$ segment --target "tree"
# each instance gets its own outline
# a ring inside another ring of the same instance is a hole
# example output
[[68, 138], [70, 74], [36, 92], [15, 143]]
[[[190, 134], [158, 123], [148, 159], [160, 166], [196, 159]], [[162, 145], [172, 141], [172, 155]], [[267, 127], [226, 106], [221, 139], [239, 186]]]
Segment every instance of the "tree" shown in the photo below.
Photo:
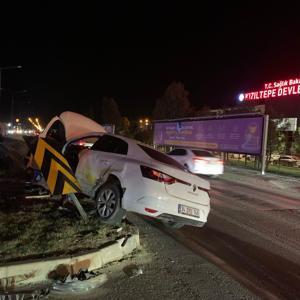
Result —
[[294, 138], [293, 145], [293, 154], [299, 155], [300, 153], [300, 133], [298, 128], [298, 131], [295, 132], [293, 138]]
[[[272, 154], [277, 154], [281, 153], [285, 151], [286, 140], [286, 136], [283, 131], [278, 130], [278, 124], [282, 121], [279, 119], [270, 119], [269, 121], [268, 128], [267, 149], [266, 148], [267, 160], [267, 167], [272, 160]], [[284, 130], [288, 124], [284, 124], [282, 125], [281, 126], [282, 130]]]
[[180, 82], [172, 82], [167, 88], [164, 93], [164, 94], [161, 98], [157, 99], [155, 108], [153, 114], [156, 120], [162, 119], [166, 119], [181, 118], [189, 116], [191, 112], [191, 106], [188, 98], [189, 92], [185, 90], [184, 85]]
[[196, 112], [195, 116], [201, 116], [209, 114], [209, 113], [211, 109], [208, 105], [205, 105], [201, 107], [201, 109]]
[[126, 117], [122, 117], [121, 120], [120, 128], [119, 130], [119, 134], [127, 137], [132, 137], [131, 130], [131, 124], [128, 118]]
[[102, 111], [101, 116], [102, 124], [114, 124], [117, 132], [119, 131], [121, 124], [122, 118], [117, 104], [113, 97], [104, 97], [102, 101]]
[[146, 144], [150, 144], [150, 146], [153, 142], [153, 130], [149, 128], [150, 129], [142, 130], [144, 131], [139, 131], [134, 135], [134, 139], [138, 140]]

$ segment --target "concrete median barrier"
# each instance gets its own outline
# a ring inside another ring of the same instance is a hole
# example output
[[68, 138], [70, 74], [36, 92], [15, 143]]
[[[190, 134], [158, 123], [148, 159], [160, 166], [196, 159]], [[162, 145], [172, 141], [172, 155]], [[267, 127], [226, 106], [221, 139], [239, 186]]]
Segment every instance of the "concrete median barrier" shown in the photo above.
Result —
[[58, 278], [63, 278], [63, 276], [70, 274], [77, 274], [80, 270], [87, 269], [91, 271], [98, 269], [109, 263], [120, 260], [140, 246], [139, 234], [134, 234], [129, 236], [119, 239], [104, 246], [99, 250], [74, 256], [25, 261], [7, 264], [0, 266], [0, 289], [6, 291], [32, 284], [36, 284], [50, 282]]

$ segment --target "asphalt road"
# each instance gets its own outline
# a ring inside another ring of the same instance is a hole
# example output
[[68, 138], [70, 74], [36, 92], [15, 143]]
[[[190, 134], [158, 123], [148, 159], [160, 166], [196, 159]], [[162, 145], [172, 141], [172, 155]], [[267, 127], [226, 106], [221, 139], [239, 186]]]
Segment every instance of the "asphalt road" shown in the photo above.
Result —
[[[151, 219], [147, 219], [135, 214], [128, 214], [129, 219], [138, 226], [140, 232], [141, 248], [136, 252], [124, 259], [115, 263], [106, 266], [99, 271], [106, 276], [107, 280], [100, 288], [94, 289], [87, 293], [51, 293], [48, 299], [58, 300], [59, 299], [67, 300], [80, 299], [84, 300], [101, 299], [123, 300], [124, 299], [170, 299], [174, 300], [189, 299], [206, 299], [213, 300], [217, 299], [228, 300], [236, 299], [251, 300], [258, 299], [252, 293], [227, 274], [206, 259], [195, 253], [161, 230], [160, 223]], [[136, 266], [140, 271], [133, 277], [125, 271], [131, 266]]]
[[248, 186], [241, 183], [231, 182], [220, 179], [211, 180], [211, 204], [212, 208], [208, 222], [204, 228], [186, 227], [176, 231], [170, 231], [157, 224], [163, 231], [195, 252], [212, 262], [259, 296], [263, 298], [274, 299], [300, 299], [300, 197], [283, 196], [284, 190], [279, 194], [275, 188], [266, 190], [263, 184], [259, 185], [259, 179], [256, 186]]

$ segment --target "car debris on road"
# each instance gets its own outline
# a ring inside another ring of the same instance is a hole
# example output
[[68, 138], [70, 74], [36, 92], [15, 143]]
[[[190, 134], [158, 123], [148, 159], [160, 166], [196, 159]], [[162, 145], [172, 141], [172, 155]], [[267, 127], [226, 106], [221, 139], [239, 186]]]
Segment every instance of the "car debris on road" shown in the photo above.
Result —
[[107, 275], [104, 273], [96, 272], [85, 270], [81, 270], [79, 273], [72, 276], [69, 273], [66, 278], [56, 281], [52, 286], [51, 291], [62, 293], [78, 293], [87, 292], [93, 289], [98, 288], [104, 284], [107, 280]]
[[131, 264], [123, 268], [124, 273], [129, 277], [132, 278], [143, 274], [143, 272], [141, 268], [134, 264]]

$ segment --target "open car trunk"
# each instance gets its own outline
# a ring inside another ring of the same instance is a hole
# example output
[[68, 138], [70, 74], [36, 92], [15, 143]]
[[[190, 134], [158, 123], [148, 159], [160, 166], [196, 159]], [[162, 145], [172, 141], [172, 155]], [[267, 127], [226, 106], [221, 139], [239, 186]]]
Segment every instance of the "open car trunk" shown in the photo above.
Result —
[[71, 140], [79, 136], [89, 135], [91, 133], [106, 133], [105, 129], [101, 125], [90, 119], [80, 114], [68, 111], [67, 111], [60, 114], [59, 116], [55, 116], [47, 125], [44, 131], [40, 135], [41, 138], [49, 138], [55, 140], [61, 144], [62, 146]]
[[[53, 117], [39, 137], [45, 139], [47, 143], [60, 153], [64, 155], [74, 172], [78, 162], [78, 149], [70, 149], [69, 153], [65, 153], [64, 151], [72, 141], [78, 137], [81, 137], [93, 135], [99, 135], [105, 133], [105, 129], [101, 125], [94, 121], [80, 114], [72, 112], [67, 111], [62, 113], [58, 116]], [[31, 143], [27, 142], [33, 154], [36, 146], [36, 137]]]

